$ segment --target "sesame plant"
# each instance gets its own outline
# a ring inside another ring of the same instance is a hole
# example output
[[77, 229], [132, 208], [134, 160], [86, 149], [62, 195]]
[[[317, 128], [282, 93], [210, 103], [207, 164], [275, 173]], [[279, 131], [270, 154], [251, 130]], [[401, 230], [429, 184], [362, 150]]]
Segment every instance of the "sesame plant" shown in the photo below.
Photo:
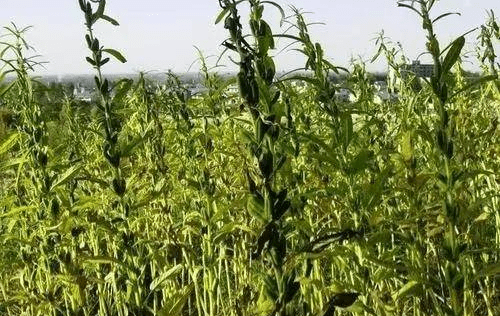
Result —
[[[96, 35], [101, 23], [119, 24], [107, 14], [106, 0], [78, 0], [86, 28], [84, 42], [89, 51], [86, 60], [95, 73], [94, 98], [90, 101], [77, 100], [68, 87], [43, 84], [35, 75], [40, 64], [24, 37], [27, 31], [12, 24], [3, 29], [0, 46], [0, 315], [192, 315], [223, 316], [450, 315], [499, 315], [500, 305], [498, 289], [500, 232], [499, 194], [500, 148], [498, 122], [500, 115], [497, 45], [499, 36], [498, 21], [490, 10], [483, 25], [442, 46], [438, 26], [456, 15], [447, 12], [434, 18], [436, 0], [396, 1], [421, 19], [426, 36], [426, 55], [433, 59], [434, 73], [428, 79], [410, 71], [403, 47], [379, 33], [374, 60], [383, 59], [387, 62], [390, 99], [380, 97], [380, 88], [366, 61], [355, 59], [346, 67], [334, 65], [335, 52], [326, 52], [311, 36], [315, 23], [309, 23], [301, 10], [268, 0], [219, 0], [220, 13], [213, 19], [228, 32], [215, 67], [198, 49], [201, 90], [192, 94], [181, 76], [169, 71], [157, 82], [147, 73], [112, 81], [105, 74], [106, 65], [112, 61], [125, 62], [125, 58]], [[279, 77], [276, 56], [292, 50], [304, 58], [303, 67]], [[473, 38], [481, 73], [473, 75], [465, 70], [467, 42]], [[224, 55], [238, 67], [235, 76], [227, 77], [216, 73]]]
[[[453, 13], [445, 13], [432, 20], [430, 13], [436, 1], [419, 1], [410, 5], [401, 0], [398, 5], [414, 11], [421, 17], [424, 29], [427, 33], [427, 49], [434, 61], [434, 70], [429, 82], [432, 93], [432, 104], [437, 115], [437, 122], [434, 128], [435, 138], [434, 146], [438, 150], [435, 157], [436, 167], [437, 187], [439, 187], [439, 198], [442, 202], [442, 215], [444, 220], [441, 244], [435, 245], [431, 251], [437, 256], [439, 271], [439, 282], [447, 294], [441, 303], [434, 302], [435, 313], [451, 315], [474, 314], [474, 306], [469, 287], [474, 283], [474, 278], [469, 274], [471, 261], [466, 252], [471, 246], [466, 239], [467, 221], [463, 213], [468, 211], [466, 192], [464, 185], [483, 171], [460, 167], [464, 163], [458, 156], [458, 125], [456, 120], [458, 108], [453, 101], [461, 93], [468, 90], [468, 85], [460, 90], [456, 87], [457, 83], [451, 77], [451, 70], [458, 60], [465, 43], [465, 36], [460, 36], [444, 49], [440, 47], [434, 28], [436, 22]], [[498, 79], [495, 75], [484, 79]]]
[[299, 290], [300, 283], [295, 280], [296, 270], [292, 265], [288, 270], [284, 266], [287, 255], [287, 243], [285, 214], [291, 206], [287, 188], [278, 188], [277, 175], [288, 157], [278, 151], [277, 143], [280, 135], [280, 121], [279, 104], [280, 92], [274, 85], [276, 66], [269, 52], [275, 45], [271, 28], [263, 18], [264, 4], [274, 5], [281, 11], [281, 7], [273, 2], [248, 1], [250, 8], [249, 23], [254, 43], [250, 45], [244, 35], [238, 12], [238, 2], [229, 1], [219, 1], [222, 11], [217, 20], [224, 18], [224, 25], [231, 37], [223, 43], [228, 49], [237, 53], [239, 57], [239, 72], [237, 77], [240, 94], [253, 122], [253, 133], [249, 131], [243, 132], [247, 140], [252, 156], [258, 167], [255, 173], [252, 162], [246, 172], [249, 193], [249, 212], [263, 225], [255, 244], [255, 248], [251, 256], [254, 261], [263, 257], [263, 265], [270, 267], [272, 273], [265, 273], [262, 277], [264, 281], [263, 290], [270, 303], [270, 314], [287, 315], [287, 306]]

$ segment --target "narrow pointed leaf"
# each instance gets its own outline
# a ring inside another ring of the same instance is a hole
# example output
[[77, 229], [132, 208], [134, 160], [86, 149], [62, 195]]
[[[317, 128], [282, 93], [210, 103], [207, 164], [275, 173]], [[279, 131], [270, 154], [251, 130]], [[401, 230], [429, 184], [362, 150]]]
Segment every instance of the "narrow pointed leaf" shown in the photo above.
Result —
[[220, 12], [215, 21], [215, 24], [218, 24], [226, 15], [229, 11], [229, 8], [226, 8]]
[[448, 73], [450, 69], [451, 69], [458, 59], [463, 48], [465, 43], [465, 39], [462, 35], [454, 41], [447, 54], [443, 62], [442, 67], [442, 73], [444, 74]]
[[101, 19], [105, 20], [109, 22], [113, 25], [115, 26], [119, 26], [119, 23], [114, 19], [106, 15], [103, 15], [102, 14]]
[[398, 7], [404, 7], [409, 9], [415, 12], [420, 16], [422, 17], [422, 15], [418, 10], [413, 7], [412, 6], [400, 3], [398, 3]]
[[76, 173], [81, 169], [81, 165], [74, 165], [64, 172], [53, 184], [51, 188], [51, 190], [71, 180]]
[[15, 83], [15, 81], [12, 81], [10, 84], [0, 87], [0, 98], [4, 96], [12, 87]]
[[171, 268], [162, 274], [152, 282], [150, 286], [150, 290], [153, 291], [157, 289], [164, 282], [170, 278], [174, 276], [175, 276], [181, 272], [183, 267], [181, 264], [177, 264], [177, 265]]
[[101, 50], [111, 55], [121, 62], [124, 63], [128, 62], [127, 61], [125, 57], [119, 52], [116, 50], [108, 48]]
[[92, 17], [91, 21], [93, 25], [97, 20], [103, 16], [106, 3], [106, 1], [104, 0], [100, 0], [99, 3], [97, 10], [92, 16]]
[[16, 143], [19, 138], [20, 138], [21, 134], [17, 132], [15, 132], [10, 135], [4, 140], [0, 144], [0, 155], [2, 155], [10, 150]]
[[446, 13], [439, 16], [432, 21], [432, 23], [434, 23], [443, 18], [450, 15], [461, 15], [460, 13], [456, 12], [448, 12], [450, 13]]

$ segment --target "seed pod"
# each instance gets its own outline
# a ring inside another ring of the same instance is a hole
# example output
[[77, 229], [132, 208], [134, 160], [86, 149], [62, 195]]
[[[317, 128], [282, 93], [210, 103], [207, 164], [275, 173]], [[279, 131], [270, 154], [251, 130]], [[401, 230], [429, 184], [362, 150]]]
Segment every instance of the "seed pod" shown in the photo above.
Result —
[[446, 154], [447, 158], [450, 159], [453, 157], [454, 152], [454, 148], [453, 141], [450, 140], [447, 145], [447, 149]]
[[441, 85], [440, 95], [439, 93], [440, 100], [442, 104], [446, 103], [446, 102], [448, 98], [448, 90], [447, 85], [446, 83], [443, 83], [442, 87]]
[[33, 133], [33, 139], [35, 143], [40, 143], [41, 140], [44, 133], [42, 128], [38, 127], [35, 127]]
[[[271, 106], [272, 105], [276, 104], [280, 97], [281, 93], [278, 89], [275, 94], [271, 102]], [[289, 115], [290, 114], [288, 105], [286, 108], [287, 110], [287, 115]]]
[[246, 175], [247, 183], [250, 193], [255, 194], [257, 192], [256, 185], [254, 181], [248, 171], [247, 169], [246, 171]]
[[289, 280], [289, 281], [285, 290], [285, 294], [284, 299], [285, 304], [291, 301], [294, 297], [300, 288], [300, 283], [292, 280]]
[[261, 154], [259, 161], [259, 167], [262, 174], [265, 179], [268, 180], [270, 179], [273, 172], [273, 158], [274, 160], [273, 154], [269, 152], [264, 152], [266, 153]]
[[122, 234], [122, 239], [123, 243], [127, 249], [128, 247], [129, 249], [133, 247], [135, 243], [135, 236], [133, 232], [128, 233], [124, 232]]
[[93, 23], [92, 22], [92, 8], [90, 2], [88, 2], [86, 3], [85, 14], [85, 18], [87, 27], [91, 27]]
[[258, 143], [261, 143], [265, 136], [265, 135], [271, 126], [272, 125], [268, 124], [265, 122], [260, 118], [258, 118], [257, 121], [257, 139]]
[[351, 306], [356, 300], [359, 295], [359, 293], [349, 292], [345, 293], [338, 293], [333, 296], [329, 302], [329, 305], [332, 306], [344, 308]]
[[92, 42], [89, 34], [86, 34], [85, 37], [89, 50], [90, 49], [92, 48]]
[[71, 233], [72, 237], [77, 238], [81, 233], [85, 232], [85, 228], [84, 228], [81, 226], [76, 226], [78, 227], [74, 227], [71, 229]]
[[257, 67], [258, 70], [261, 77], [263, 78], [267, 85], [271, 85], [273, 81], [276, 71], [274, 62], [272, 58], [268, 56], [266, 56], [263, 58], [258, 60]]
[[247, 77], [245, 72], [241, 71], [240, 71], [237, 76], [238, 80], [239, 90], [240, 94], [243, 99], [248, 102], [249, 95], [251, 94], [251, 88]]
[[[103, 95], [107, 95], [109, 91], [108, 90], [109, 84], [108, 79], [105, 79], [103, 83], [100, 87], [100, 90]], [[100, 65], [104, 65], [103, 64], [106, 59], [109, 61], [109, 58], [107, 58], [103, 60]]]
[[441, 152], [446, 152], [447, 142], [447, 138], [443, 130], [441, 129], [440, 128], [437, 132], [436, 136], [438, 147], [443, 151]]
[[48, 158], [47, 154], [43, 151], [40, 151], [39, 154], [38, 160], [40, 164], [42, 167], [46, 167], [46, 166], [48, 162]]
[[58, 201], [55, 197], [51, 202], [51, 215], [52, 213], [53, 217], [57, 217], [59, 215], [60, 211], [60, 206]]
[[126, 183], [124, 179], [119, 179], [115, 178], [112, 182], [113, 188], [116, 194], [120, 196], [123, 196], [126, 190]]
[[286, 200], [276, 205], [273, 210], [273, 219], [275, 220], [279, 220], [287, 210], [291, 207], [291, 202], [288, 200]]
[[273, 237], [277, 232], [277, 230], [276, 225], [272, 222], [267, 224], [259, 236], [258, 240], [257, 241], [257, 248], [255, 252], [251, 255], [252, 259], [258, 259], [262, 252], [265, 246]]
[[235, 22], [232, 16], [230, 15], [228, 15], [225, 20], [224, 23], [224, 28], [230, 30], [235, 28]]
[[97, 52], [99, 49], [99, 40], [96, 38], [94, 38], [92, 42], [92, 44], [90, 48], [92, 51]]
[[252, 78], [249, 83], [250, 84], [251, 92], [248, 99], [247, 99], [250, 105], [255, 106], [258, 104], [260, 98], [258, 85], [256, 80], [252, 76]]
[[120, 163], [120, 153], [108, 142], [106, 142], [103, 148], [103, 154], [108, 161], [113, 167], [118, 168]]
[[276, 169], [275, 169], [276, 171], [281, 169], [286, 161], [287, 157], [285, 156], [280, 156], [276, 164]]
[[106, 58], [101, 61], [99, 66], [103, 66], [104, 65], [108, 62], [109, 62], [110, 58]]
[[417, 161], [416, 157], [413, 156], [411, 159], [410, 166], [411, 169], [415, 170], [417, 167]]

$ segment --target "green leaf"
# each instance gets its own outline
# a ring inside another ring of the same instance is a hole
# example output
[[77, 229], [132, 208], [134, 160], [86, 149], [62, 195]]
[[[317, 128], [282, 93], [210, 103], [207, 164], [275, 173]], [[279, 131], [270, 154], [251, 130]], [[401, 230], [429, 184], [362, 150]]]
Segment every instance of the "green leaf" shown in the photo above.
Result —
[[116, 93], [113, 99], [113, 102], [118, 103], [120, 103], [127, 94], [132, 86], [134, 80], [130, 79], [121, 79], [115, 84], [113, 88], [116, 92]]
[[99, 3], [97, 10], [92, 16], [91, 20], [91, 24], [94, 24], [97, 20], [103, 16], [106, 3], [106, 1], [104, 0], [100, 0]]
[[96, 66], [96, 62], [91, 58], [90, 57], [86, 57], [86, 61], [92, 65], [92, 66]]
[[367, 149], [363, 149], [352, 161], [349, 167], [346, 171], [349, 174], [356, 174], [359, 172], [364, 170], [368, 166], [372, 159], [373, 153], [372, 151]]
[[0, 155], [2, 155], [9, 151], [16, 143], [17, 141], [21, 136], [21, 134], [17, 132], [15, 132], [11, 134], [5, 139], [0, 144]]
[[229, 7], [226, 8], [220, 12], [215, 21], [216, 26], [226, 15], [229, 11]]
[[181, 264], [177, 264], [177, 265], [171, 268], [165, 272], [163, 273], [150, 284], [150, 291], [154, 291], [166, 281], [172, 277], [177, 275], [182, 271], [183, 267]]
[[407, 283], [393, 295], [393, 300], [395, 301], [399, 299], [400, 298], [406, 297], [414, 294], [421, 290], [421, 286], [420, 282], [413, 280]]
[[190, 285], [186, 286], [180, 291], [174, 294], [172, 298], [170, 298], [164, 306], [159, 310], [158, 315], [161, 316], [175, 316], [180, 315], [184, 307], [194, 288], [194, 284], [192, 282]]
[[251, 194], [248, 198], [247, 203], [247, 209], [250, 214], [255, 218], [259, 220], [260, 222], [265, 223], [269, 221], [269, 219], [265, 211], [264, 202], [264, 200], [256, 197], [252, 195]]
[[3, 170], [11, 167], [14, 166], [20, 165], [21, 166], [28, 161], [27, 155], [23, 156], [25, 157], [19, 158], [11, 159], [0, 162], [0, 170]]
[[324, 58], [322, 62], [328, 67], [326, 68], [328, 68], [333, 71], [337, 74], [338, 74], [340, 69], [341, 70], [344, 72], [349, 73], [349, 70], [343, 67], [338, 66], [334, 66], [332, 63], [325, 59]]
[[22, 207], [17, 207], [12, 209], [8, 212], [3, 214], [0, 214], [0, 218], [10, 217], [19, 213], [26, 211], [32, 211], [37, 209], [37, 207], [35, 206], [20, 206]]
[[15, 83], [15, 81], [12, 81], [10, 84], [2, 86], [1, 88], [0, 86], [0, 98], [4, 96], [12, 87]]
[[479, 222], [482, 222], [488, 220], [488, 219], [490, 215], [490, 213], [488, 212], [485, 212], [481, 213], [477, 218], [476, 217], [474, 221], [475, 223]]
[[442, 75], [447, 74], [456, 62], [457, 61], [464, 46], [465, 42], [465, 37], [461, 36], [454, 41], [445, 58], [444, 59], [442, 66]]
[[345, 115], [342, 126], [343, 140], [344, 149], [344, 153], [346, 153], [349, 145], [350, 144], [352, 139], [353, 139], [353, 125], [352, 116], [348, 114], [349, 115]]
[[239, 223], [235, 222], [231, 222], [226, 224], [221, 228], [217, 231], [217, 233], [214, 238], [214, 243], [219, 244], [223, 240], [229, 235], [236, 231], [244, 231], [253, 234], [255, 233], [248, 227]]
[[51, 189], [52, 190], [58, 186], [62, 185], [71, 180], [76, 173], [81, 169], [81, 165], [74, 165], [67, 170], [52, 184]]
[[262, 1], [259, 3], [263, 4], [267, 4], [266, 3], [274, 6], [279, 10], [281, 15], [280, 25], [281, 27], [286, 18], [285, 12], [284, 11], [280, 5], [273, 1]]
[[407, 131], [403, 133], [402, 138], [400, 143], [401, 149], [401, 154], [405, 162], [408, 162], [413, 158], [414, 150], [412, 142], [412, 135], [411, 131]]
[[454, 93], [450, 98], [451, 99], [457, 95], [468, 90], [477, 85], [478, 85], [491, 81], [498, 79], [498, 76], [496, 75], [486, 75], [474, 81], [467, 85], [463, 88]]
[[500, 265], [499, 263], [496, 263], [488, 265], [487, 266], [477, 273], [474, 279], [477, 280], [488, 276], [492, 276], [499, 275], [500, 273]]
[[281, 38], [279, 37], [291, 39], [299, 42], [304, 43], [304, 41], [300, 38], [292, 35], [284, 34], [273, 34], [273, 37]]
[[[133, 138], [133, 139], [129, 141], [124, 145], [120, 146], [120, 149], [121, 157], [129, 157], [132, 153], [135, 148], [143, 143], [149, 137], [151, 133], [145, 133], [141, 136], [142, 135]], [[155, 122], [151, 122], [148, 126], [147, 130], [150, 131], [153, 129], [154, 123]]]
[[443, 14], [439, 16], [432, 21], [433, 24], [439, 20], [447, 16], [451, 15], [455, 15], [455, 14], [460, 16], [461, 14], [457, 12], [449, 12], [444, 14]]
[[421, 12], [420, 12], [416, 9], [413, 7], [412, 6], [400, 3], [398, 3], [398, 7], [404, 7], [409, 9], [415, 12], [421, 17], [423, 17]]
[[87, 256], [89, 257], [85, 256], [81, 259], [85, 262], [99, 264], [113, 264], [124, 265], [122, 264], [124, 263], [117, 259], [112, 257], [102, 256], [91, 256], [93, 257]]
[[127, 61], [123, 55], [119, 52], [116, 50], [108, 48], [104, 49], [102, 49], [102, 51], [107, 53], [111, 55], [121, 62], [124, 63], [128, 62]]
[[119, 26], [119, 23], [114, 19], [106, 15], [103, 15], [102, 14], [101, 19], [105, 20], [109, 22], [113, 25], [115, 26]]

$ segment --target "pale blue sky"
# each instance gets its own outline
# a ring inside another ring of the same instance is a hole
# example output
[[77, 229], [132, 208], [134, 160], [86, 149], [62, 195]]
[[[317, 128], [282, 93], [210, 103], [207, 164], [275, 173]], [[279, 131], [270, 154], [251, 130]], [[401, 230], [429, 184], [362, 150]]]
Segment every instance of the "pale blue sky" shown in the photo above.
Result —
[[[180, 72], [186, 71], [197, 56], [194, 44], [207, 55], [216, 55], [222, 51], [220, 44], [227, 36], [222, 24], [213, 25], [219, 9], [217, 0], [107, 0], [107, 14], [117, 19], [121, 24], [118, 28], [99, 22], [95, 28], [101, 43], [108, 47], [120, 50], [128, 60], [127, 64], [109, 63], [103, 70], [108, 73], [119, 73], [155, 70], [162, 71], [170, 69]], [[359, 56], [369, 60], [375, 49], [372, 40], [382, 29], [391, 40], [401, 42], [409, 58], [414, 58], [424, 51], [425, 36], [421, 29], [421, 23], [413, 13], [406, 9], [397, 7], [396, 0], [276, 0], [290, 13], [287, 6], [292, 5], [313, 13], [307, 16], [307, 20], [326, 23], [311, 27], [312, 37], [324, 46], [327, 55], [336, 65], [347, 66], [351, 57]], [[19, 26], [34, 25], [33, 29], [28, 33], [28, 40], [48, 63], [45, 70], [39, 70], [40, 74], [86, 73], [93, 72], [84, 59], [87, 53], [84, 38], [85, 29], [82, 15], [77, 0], [1, 0], [0, 25], [4, 26], [13, 21]], [[452, 16], [440, 21], [435, 28], [444, 42], [483, 23], [486, 18], [486, 10], [493, 9], [500, 17], [500, 0], [441, 0], [436, 7], [435, 16], [448, 11], [460, 11], [463, 16]], [[285, 70], [304, 65], [304, 60], [300, 55], [283, 52], [277, 59], [279, 69]], [[275, 8], [269, 7], [268, 12], [275, 12], [268, 16], [269, 20], [278, 20]], [[476, 40], [474, 35], [468, 37], [468, 42], [472, 43]], [[246, 14], [242, 12], [242, 21], [246, 21]], [[368, 68], [381, 69], [380, 64]], [[273, 28], [276, 33], [278, 24], [274, 23]], [[191, 71], [199, 70], [196, 65]], [[215, 63], [215, 58], [208, 60]], [[282, 40], [282, 46], [287, 44]]]

